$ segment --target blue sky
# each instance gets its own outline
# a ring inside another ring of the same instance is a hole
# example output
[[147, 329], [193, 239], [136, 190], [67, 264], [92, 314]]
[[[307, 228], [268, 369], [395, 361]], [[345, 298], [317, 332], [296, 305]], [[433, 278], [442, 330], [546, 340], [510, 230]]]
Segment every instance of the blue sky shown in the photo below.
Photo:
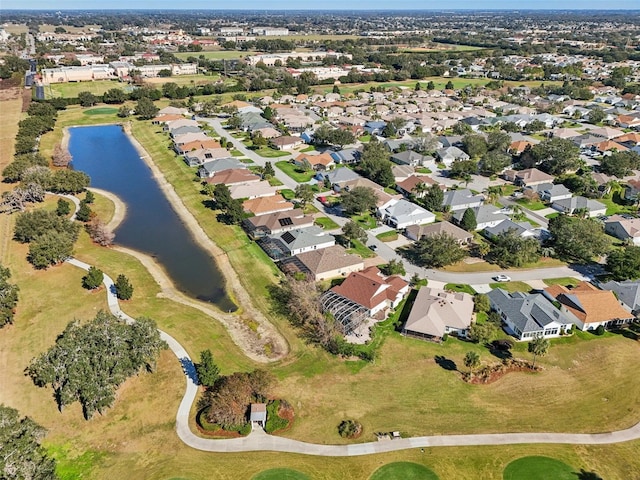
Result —
[[268, 9], [316, 9], [320, 6], [324, 9], [346, 9], [350, 10], [365, 9], [433, 9], [437, 10], [448, 9], [605, 9], [640, 9], [639, 0], [612, 0], [608, 1], [596, 0], [527, 0], [520, 2], [509, 0], [450, 0], [439, 2], [408, 0], [327, 0], [317, 3], [310, 3], [291, 0], [242, 0], [238, 2], [231, 2], [216, 0], [192, 0], [184, 2], [177, 2], [173, 0], [105, 0], [100, 2], [83, 0], [33, 0], [26, 2], [22, 0], [0, 0], [0, 9], [83, 9], [201, 9], [226, 9], [230, 8], [263, 10]]

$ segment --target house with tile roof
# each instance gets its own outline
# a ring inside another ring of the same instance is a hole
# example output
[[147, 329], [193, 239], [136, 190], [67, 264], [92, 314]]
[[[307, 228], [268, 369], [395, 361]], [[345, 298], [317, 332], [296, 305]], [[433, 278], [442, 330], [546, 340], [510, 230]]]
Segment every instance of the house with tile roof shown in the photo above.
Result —
[[305, 215], [302, 209], [297, 208], [292, 210], [276, 212], [247, 218], [243, 222], [244, 230], [254, 239], [270, 235], [276, 235], [291, 230], [310, 227], [314, 225], [314, 218], [310, 215]]
[[[486, 228], [493, 227], [505, 220], [510, 219], [502, 210], [490, 204], [486, 204], [473, 208], [472, 209], [476, 217], [477, 226], [476, 227], [476, 231], [482, 230]], [[453, 221], [459, 225], [462, 220], [465, 210], [461, 209], [454, 212], [453, 217]]]
[[467, 245], [471, 243], [473, 239], [473, 234], [447, 221], [440, 222], [434, 223], [427, 225], [415, 225], [407, 227], [404, 233], [407, 238], [416, 241], [424, 237], [428, 237], [444, 233], [454, 238], [459, 245]]
[[301, 153], [292, 160], [295, 165], [305, 169], [312, 169], [315, 171], [324, 171], [332, 169], [335, 165], [334, 158], [328, 153], [313, 154], [307, 153]]
[[216, 149], [221, 148], [220, 143], [214, 139], [210, 138], [205, 140], [198, 140], [179, 145], [181, 146], [174, 145], [174, 150], [179, 154], [184, 154], [191, 151], [203, 149]]
[[198, 175], [204, 179], [212, 177], [220, 172], [231, 169], [247, 169], [246, 165], [236, 158], [234, 157], [227, 157], [225, 158], [220, 158], [207, 161], [201, 165], [201, 166], [198, 170]]
[[504, 172], [504, 178], [508, 181], [510, 181], [519, 186], [531, 186], [539, 184], [543, 184], [553, 183], [554, 177], [536, 168], [527, 169], [518, 171], [512, 170], [508, 170]]
[[403, 335], [424, 339], [440, 341], [444, 336], [453, 334], [464, 337], [472, 322], [474, 305], [473, 297], [467, 293], [457, 292], [450, 292], [434, 288], [423, 287], [418, 291], [411, 310], [402, 331]]
[[318, 281], [340, 277], [364, 269], [364, 261], [360, 256], [347, 253], [346, 249], [339, 245], [334, 245], [329, 247], [310, 251], [298, 254], [289, 261], [296, 263], [299, 268], [298, 270], [303, 272], [310, 276], [313, 280]]
[[530, 185], [525, 188], [536, 193], [542, 201], [551, 202], [571, 198], [573, 194], [569, 189], [562, 184], [542, 183], [543, 184]]
[[577, 196], [555, 201], [550, 205], [554, 209], [560, 212], [571, 215], [578, 211], [586, 211], [589, 217], [595, 217], [605, 215], [607, 209], [606, 205], [596, 200], [589, 199], [581, 196]]
[[612, 291], [616, 296], [618, 300], [623, 306], [637, 317], [640, 312], [640, 281], [636, 280], [616, 281], [611, 281], [598, 285], [604, 290]]
[[543, 290], [550, 299], [555, 300], [561, 304], [561, 310], [565, 313], [570, 314], [576, 319], [575, 324], [581, 331], [594, 330], [602, 325], [606, 328], [624, 324], [634, 319], [634, 316], [619, 303], [612, 291], [600, 289], [588, 282], [584, 281], [572, 288], [559, 285], [554, 285]]
[[246, 168], [240, 168], [236, 169], [230, 169], [224, 170], [211, 177], [206, 179], [207, 183], [215, 185], [221, 183], [230, 186], [240, 184], [247, 184], [260, 182], [263, 179]]
[[294, 203], [287, 201], [281, 194], [275, 194], [277, 195], [247, 200], [243, 202], [243, 208], [245, 212], [253, 214], [257, 216], [278, 212], [286, 211], [294, 209]]
[[208, 161], [223, 158], [229, 158], [231, 154], [226, 148], [204, 148], [185, 152], [183, 157], [186, 164], [191, 167], [202, 165]]
[[397, 307], [409, 290], [409, 284], [399, 276], [395, 275], [389, 276], [384, 276], [376, 266], [371, 266], [361, 271], [351, 273], [341, 284], [334, 287], [328, 291], [353, 302], [365, 308], [368, 316], [376, 318], [385, 318], [390, 309]]
[[618, 215], [614, 215], [605, 220], [605, 232], [623, 241], [631, 243], [636, 246], [640, 246], [640, 218], [629, 218]]
[[506, 326], [507, 332], [512, 335], [519, 341], [529, 341], [538, 336], [546, 338], [557, 338], [572, 328], [576, 319], [570, 314], [559, 309], [555, 306], [552, 299], [542, 293], [508, 292], [498, 287], [488, 293], [491, 309], [497, 312]]
[[443, 203], [443, 207], [448, 209], [453, 212], [466, 210], [468, 208], [476, 208], [483, 204], [485, 198], [481, 195], [476, 195], [468, 189], [453, 189], [444, 192]]
[[278, 187], [272, 186], [270, 184], [267, 180], [262, 180], [258, 182], [240, 183], [228, 186], [231, 198], [236, 199], [251, 199], [263, 197], [275, 196], [278, 191]]
[[413, 195], [417, 198], [423, 198], [426, 194], [426, 190], [433, 185], [439, 185], [429, 175], [411, 175], [404, 180], [398, 181], [396, 185], [398, 190], [406, 197]]
[[326, 233], [322, 228], [314, 226], [310, 227], [295, 229], [265, 237], [259, 240], [260, 245], [270, 257], [276, 260], [286, 257], [300, 254], [306, 252], [326, 248], [335, 245], [335, 236]]

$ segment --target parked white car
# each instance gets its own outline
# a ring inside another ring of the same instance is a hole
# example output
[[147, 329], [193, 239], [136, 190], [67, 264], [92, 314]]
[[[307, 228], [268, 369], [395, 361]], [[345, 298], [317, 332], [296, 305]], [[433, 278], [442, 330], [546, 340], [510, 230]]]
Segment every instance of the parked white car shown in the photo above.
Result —
[[502, 274], [501, 274], [494, 277], [492, 278], [497, 282], [507, 282], [511, 281], [511, 278], [509, 276]]

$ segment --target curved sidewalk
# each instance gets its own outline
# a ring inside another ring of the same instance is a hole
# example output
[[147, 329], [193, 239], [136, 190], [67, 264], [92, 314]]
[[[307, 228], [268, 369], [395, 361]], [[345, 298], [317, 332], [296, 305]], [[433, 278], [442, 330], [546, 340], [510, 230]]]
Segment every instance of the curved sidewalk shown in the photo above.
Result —
[[[195, 449], [211, 452], [232, 452], [273, 451], [322, 456], [355, 456], [381, 453], [416, 448], [452, 446], [468, 446], [522, 444], [611, 444], [640, 439], [640, 423], [628, 429], [609, 433], [587, 434], [541, 433], [517, 433], [427, 436], [347, 445], [327, 445], [313, 444], [266, 434], [261, 428], [255, 428], [249, 436], [241, 438], [220, 440], [201, 438], [194, 434], [189, 427], [189, 418], [190, 410], [198, 392], [197, 377], [194, 364], [186, 351], [177, 340], [160, 330], [161, 337], [168, 345], [182, 365], [186, 380], [186, 390], [179, 406], [176, 418], [176, 430], [179, 437], [185, 444]], [[109, 311], [129, 323], [136, 321], [121, 311], [116, 294], [113, 280], [105, 274], [103, 281], [106, 288]], [[66, 262], [87, 271], [90, 265], [70, 257]]]

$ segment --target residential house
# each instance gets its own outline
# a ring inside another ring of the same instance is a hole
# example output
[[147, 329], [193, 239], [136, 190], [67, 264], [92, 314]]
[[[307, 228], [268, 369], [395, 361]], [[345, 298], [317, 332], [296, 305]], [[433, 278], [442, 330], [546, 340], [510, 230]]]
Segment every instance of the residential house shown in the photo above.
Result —
[[[482, 205], [472, 208], [472, 209], [476, 217], [477, 226], [475, 231], [478, 231], [495, 226], [505, 220], [510, 218], [504, 214], [502, 210], [490, 204]], [[462, 209], [454, 212], [453, 219], [455, 223], [460, 224], [463, 216], [466, 209]]]
[[412, 225], [417, 225], [431, 223], [435, 221], [435, 214], [405, 199], [398, 200], [394, 199], [382, 206], [378, 208], [377, 213], [378, 217], [385, 223], [394, 228], [400, 230]]
[[224, 148], [206, 148], [204, 149], [192, 150], [184, 153], [183, 157], [186, 164], [191, 167], [202, 165], [208, 161], [223, 158], [229, 158], [230, 154], [228, 150]]
[[318, 281], [344, 276], [357, 271], [364, 269], [364, 261], [360, 256], [347, 253], [344, 247], [338, 245], [334, 245], [329, 247], [310, 251], [296, 255], [292, 260], [299, 266], [301, 271], [309, 275], [313, 280]]
[[333, 287], [330, 291], [365, 308], [368, 317], [385, 318], [389, 310], [398, 306], [409, 290], [409, 284], [398, 275], [384, 276], [375, 265], [361, 271], [352, 273], [339, 285]]
[[624, 196], [626, 200], [632, 201], [636, 203], [640, 201], [640, 180], [630, 179], [625, 187], [625, 192]]
[[[171, 138], [179, 137], [179, 136], [190, 133], [197, 133], [202, 132], [201, 128], [198, 125], [194, 126], [187, 125], [178, 127], [169, 129]], [[174, 121], [170, 123], [175, 123]]]
[[407, 151], [391, 154], [390, 160], [395, 163], [401, 165], [410, 165], [415, 167], [422, 166], [435, 162], [434, 161], [433, 157], [425, 156], [411, 150], [405, 150]]
[[205, 149], [216, 149], [221, 148], [220, 143], [216, 140], [211, 138], [206, 140], [198, 140], [191, 142], [186, 143], [179, 146], [175, 146], [174, 149], [179, 154], [183, 154], [191, 151]]
[[336, 186], [338, 189], [335, 191], [340, 191], [340, 187], [343, 183], [364, 178], [350, 168], [342, 167], [344, 168], [336, 168], [330, 171], [326, 172], [319, 172], [316, 175], [316, 179], [327, 183], [333, 187]]
[[411, 310], [402, 331], [402, 335], [426, 339], [440, 340], [446, 335], [455, 335], [466, 337], [466, 333], [472, 322], [474, 305], [473, 297], [467, 293], [457, 292], [450, 292], [434, 288], [422, 287], [418, 292]]
[[538, 336], [546, 338], [556, 338], [572, 329], [575, 322], [573, 316], [557, 308], [554, 304], [552, 299], [542, 293], [508, 292], [498, 287], [488, 293], [491, 308], [498, 313], [505, 324], [508, 332], [520, 341], [529, 341]]
[[288, 201], [282, 196], [282, 195], [278, 194], [274, 196], [264, 197], [243, 201], [243, 207], [244, 211], [251, 213], [257, 216], [278, 212], [293, 210], [294, 204]]
[[409, 177], [415, 174], [415, 167], [408, 165], [393, 165], [391, 169], [394, 177], [394, 181], [397, 182], [405, 180]]
[[598, 137], [602, 137], [610, 140], [621, 136], [625, 134], [625, 132], [621, 130], [616, 129], [609, 127], [601, 127], [590, 130], [590, 134]]
[[572, 192], [562, 184], [543, 183], [541, 184], [531, 185], [525, 188], [538, 194], [540, 200], [552, 203], [556, 201], [568, 199], [572, 197]]
[[201, 165], [198, 171], [199, 178], [209, 178], [222, 171], [232, 169], [247, 169], [246, 165], [239, 160], [233, 157], [228, 157], [226, 158], [220, 158], [207, 161]]
[[333, 157], [328, 153], [313, 154], [305, 153], [301, 153], [292, 160], [295, 165], [305, 169], [312, 169], [316, 171], [323, 171], [330, 170], [335, 164]]
[[174, 120], [164, 121], [163, 130], [170, 132], [174, 136], [174, 132], [179, 129], [183, 127], [193, 127], [197, 129], [196, 131], [200, 131], [200, 124], [196, 120], [184, 118], [185, 117], [180, 116], [180, 118]]
[[448, 209], [453, 212], [460, 210], [465, 210], [468, 208], [473, 208], [478, 207], [483, 204], [485, 198], [481, 195], [477, 195], [473, 193], [468, 189], [457, 189], [455, 190], [448, 190], [444, 192], [443, 207]]
[[528, 222], [519, 222], [517, 223], [509, 219], [507, 219], [494, 226], [488, 227], [483, 230], [485, 236], [491, 239], [508, 232], [512, 232], [516, 235], [522, 238], [527, 238], [536, 237], [537, 233]]
[[510, 181], [519, 186], [527, 187], [528, 186], [532, 186], [540, 184], [546, 184], [553, 183], [554, 177], [536, 168], [527, 169], [518, 171], [512, 170], [508, 170], [504, 172], [504, 178], [508, 181]]
[[270, 235], [277, 235], [290, 230], [306, 228], [314, 225], [314, 218], [310, 215], [305, 215], [302, 209], [298, 208], [286, 211], [281, 211], [247, 218], [243, 222], [243, 226], [245, 230], [254, 239]]
[[386, 122], [380, 121], [368, 121], [363, 126], [366, 132], [371, 135], [381, 135], [386, 125]]
[[176, 151], [180, 153], [180, 148], [186, 144], [193, 142], [200, 141], [208, 141], [213, 139], [207, 135], [203, 132], [199, 132], [197, 133], [187, 133], [173, 138], [174, 148]]
[[397, 188], [406, 198], [412, 195], [418, 198], [422, 198], [426, 193], [427, 189], [433, 185], [439, 185], [430, 176], [424, 175], [411, 175], [405, 180], [396, 183]]
[[405, 232], [405, 236], [412, 240], [417, 241], [424, 237], [428, 237], [444, 233], [454, 238], [459, 245], [469, 245], [473, 240], [473, 234], [447, 221], [443, 221], [426, 225], [413, 225], [406, 228]]
[[254, 423], [263, 428], [266, 426], [267, 418], [267, 409], [265, 403], [251, 403], [250, 406], [250, 420], [251, 424], [255, 424]]
[[262, 180], [260, 176], [253, 173], [249, 170], [245, 168], [241, 168], [237, 169], [228, 169], [217, 173], [212, 177], [206, 179], [206, 182], [210, 184], [217, 184], [222, 183], [230, 187], [231, 185], [243, 184], [256, 183]]
[[605, 220], [605, 232], [625, 242], [638, 246], [640, 246], [640, 218], [630, 218], [619, 215], [614, 215]]
[[604, 290], [612, 291], [623, 306], [637, 317], [637, 316], [640, 311], [640, 281], [636, 280], [632, 281], [628, 280], [620, 282], [613, 280], [599, 285]]
[[275, 148], [279, 150], [292, 150], [299, 146], [305, 142], [299, 137], [291, 136], [281, 136], [279, 137], [270, 139], [269, 143]]
[[236, 199], [250, 199], [273, 196], [277, 193], [279, 187], [271, 186], [267, 180], [262, 180], [258, 182], [240, 183], [228, 186], [231, 198]]
[[598, 201], [579, 196], [575, 196], [566, 199], [554, 201], [551, 206], [555, 210], [571, 215], [578, 211], [585, 211], [589, 217], [603, 216], [606, 212], [606, 205]]
[[261, 246], [270, 257], [276, 260], [310, 251], [329, 247], [335, 245], [335, 236], [326, 233], [322, 228], [314, 226], [305, 228], [295, 229], [261, 238], [259, 242]]
[[459, 148], [454, 146], [451, 146], [440, 149], [436, 151], [436, 157], [438, 161], [444, 163], [446, 167], [450, 167], [453, 162], [457, 160], [469, 160], [470, 158], [468, 154], [463, 151]]
[[545, 293], [551, 300], [555, 300], [560, 303], [562, 311], [573, 316], [577, 327], [581, 330], [594, 330], [601, 326], [608, 328], [627, 323], [634, 318], [632, 314], [622, 307], [612, 291], [599, 289], [590, 283], [584, 281], [572, 288], [559, 285], [553, 285], [545, 289]]
[[359, 162], [361, 155], [361, 151], [356, 148], [346, 148], [348, 149], [343, 149], [336, 152], [331, 152], [330, 154], [331, 156], [337, 164], [353, 164]]

